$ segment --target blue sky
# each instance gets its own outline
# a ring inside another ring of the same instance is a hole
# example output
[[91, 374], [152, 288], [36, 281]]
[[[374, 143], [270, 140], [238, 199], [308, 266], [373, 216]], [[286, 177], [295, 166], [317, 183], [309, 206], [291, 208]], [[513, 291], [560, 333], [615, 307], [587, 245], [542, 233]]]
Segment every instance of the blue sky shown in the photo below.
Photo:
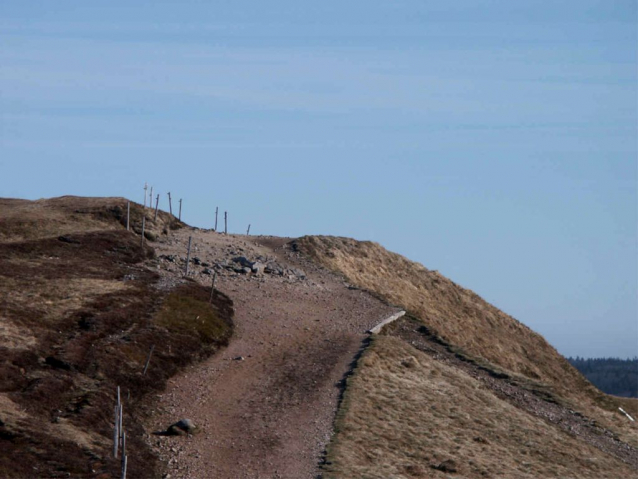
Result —
[[298, 235], [320, 233], [370, 239], [442, 273], [539, 331], [564, 355], [628, 357], [638, 354], [637, 141], [638, 112], [636, 3], [632, 1], [512, 1], [274, 2], [237, 1], [111, 2], [1, 2], [0, 15], [0, 196], [32, 199], [62, 195], [125, 196], [141, 202], [145, 181], [163, 195], [160, 205], [166, 208], [166, 192], [184, 200], [184, 219], [194, 225], [210, 228], [215, 206], [229, 211], [231, 231], [243, 232], [251, 222], [254, 234]]

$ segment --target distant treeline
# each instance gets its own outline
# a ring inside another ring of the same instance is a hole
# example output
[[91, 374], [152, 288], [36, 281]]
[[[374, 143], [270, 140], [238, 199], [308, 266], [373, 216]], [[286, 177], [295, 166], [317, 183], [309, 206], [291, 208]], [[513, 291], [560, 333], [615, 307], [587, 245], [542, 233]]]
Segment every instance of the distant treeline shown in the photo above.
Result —
[[609, 394], [626, 397], [638, 398], [638, 357], [631, 359], [605, 358], [584, 359], [579, 357], [573, 358], [569, 357], [568, 361], [577, 369], [593, 384], [602, 391]]

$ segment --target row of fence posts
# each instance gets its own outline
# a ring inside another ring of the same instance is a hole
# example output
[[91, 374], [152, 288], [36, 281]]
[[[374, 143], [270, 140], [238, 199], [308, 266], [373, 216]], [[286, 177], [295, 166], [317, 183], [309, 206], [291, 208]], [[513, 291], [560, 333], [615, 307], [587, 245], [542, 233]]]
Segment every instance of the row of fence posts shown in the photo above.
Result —
[[[130, 214], [131, 204], [129, 200], [127, 203], [127, 214], [126, 227], [127, 231], [130, 231]], [[144, 203], [144, 212], [142, 220], [142, 245], [144, 235], [146, 219], [146, 203]], [[228, 234], [228, 212], [224, 211], [224, 234]], [[157, 220], [159, 201], [159, 193], [156, 198], [156, 204], [154, 210], [154, 221]], [[216, 206], [214, 231], [217, 231], [218, 221], [218, 216], [219, 208]], [[178, 220], [181, 221], [182, 199], [179, 199], [179, 213]], [[172, 209], [171, 205], [170, 192], [168, 193], [169, 199], [169, 207], [170, 213], [172, 216]], [[250, 235], [251, 224], [249, 224], [247, 229], [246, 236]], [[151, 203], [148, 205], [152, 207]]]
[[117, 394], [114, 421], [114, 437], [113, 454], [116, 459], [118, 456], [118, 449], [121, 460], [121, 479], [126, 479], [128, 461], [128, 457], [126, 453], [126, 434], [123, 427], [123, 405], [121, 401], [120, 387], [117, 385]]
[[[144, 198], [143, 207], [144, 211], [142, 229], [144, 231], [145, 221], [146, 215], [147, 199], [148, 197], [148, 206], [152, 208], [153, 194], [153, 186], [150, 187], [150, 192], [147, 196], [147, 192], [149, 189], [147, 183], [145, 183], [144, 190]], [[154, 214], [154, 221], [157, 221], [160, 194], [157, 194], [155, 203]], [[224, 234], [228, 234], [228, 212], [224, 211]], [[127, 204], [127, 230], [130, 230], [130, 200]], [[214, 231], [218, 231], [218, 221], [219, 207], [216, 207], [215, 214], [215, 218]], [[173, 216], [172, 205], [172, 201], [171, 192], [167, 193], [169, 204], [169, 213]], [[182, 207], [183, 199], [179, 198], [178, 220], [181, 221]], [[247, 230], [246, 235], [250, 234], [251, 225], [249, 223]], [[142, 238], [144, 235], [142, 232]]]
[[[123, 426], [123, 404], [121, 400], [121, 394], [120, 387], [117, 385], [117, 395], [115, 408], [114, 421], [113, 454], [116, 459], [119, 455], [121, 459], [121, 479], [126, 479], [128, 463], [128, 457], [126, 451], [126, 433]], [[145, 194], [143, 210], [141, 242], [143, 247], [145, 234], [146, 218], [147, 184], [144, 185]], [[189, 273], [189, 269], [192, 244], [192, 236], [190, 236], [188, 244], [187, 257], [185, 269], [185, 276], [187, 277]], [[212, 284], [209, 302], [212, 304], [216, 291], [216, 286], [217, 272], [215, 269], [212, 279]], [[152, 345], [149, 352], [142, 374], [146, 375], [155, 346], [156, 345]], [[130, 217], [131, 201], [127, 202], [127, 215], [126, 228], [130, 231]], [[224, 211], [224, 234], [228, 234], [228, 212]], [[159, 194], [157, 194], [154, 215], [154, 221], [157, 220], [159, 201]], [[219, 207], [216, 207], [215, 214], [215, 226], [214, 231], [217, 231], [218, 221]], [[171, 192], [168, 193], [169, 205], [169, 212], [172, 216], [172, 209]], [[182, 203], [182, 198], [179, 201], [179, 212], [178, 220], [181, 221]], [[150, 187], [149, 205], [152, 209], [152, 199], [153, 187]], [[247, 229], [247, 235], [250, 235], [250, 223]]]

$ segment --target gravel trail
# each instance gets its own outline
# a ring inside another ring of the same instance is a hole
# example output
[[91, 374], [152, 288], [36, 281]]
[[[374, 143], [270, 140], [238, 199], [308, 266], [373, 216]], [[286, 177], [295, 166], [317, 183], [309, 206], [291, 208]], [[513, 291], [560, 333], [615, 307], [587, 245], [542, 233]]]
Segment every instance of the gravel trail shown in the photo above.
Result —
[[[223, 235], [207, 231], [187, 229], [176, 232], [167, 240], [155, 245], [157, 253], [164, 257], [150, 265], [161, 272], [165, 286], [181, 281], [189, 236], [193, 236], [192, 258], [210, 265], [209, 271], [218, 263], [217, 287], [235, 302], [235, 333], [229, 347], [205, 362], [192, 366], [171, 380], [165, 393], [158, 397], [157, 409], [147, 420], [147, 431], [159, 431], [181, 418], [189, 418], [202, 428], [202, 433], [189, 437], [150, 436], [149, 441], [167, 465], [169, 478], [208, 479], [274, 478], [300, 479], [317, 477], [321, 455], [330, 439], [340, 391], [339, 384], [362, 345], [367, 330], [398, 310], [388, 306], [366, 293], [351, 287], [341, 278], [315, 265], [291, 250], [284, 238]], [[227, 267], [237, 255], [253, 260], [259, 257], [265, 262], [276, 262], [285, 269], [284, 275], [236, 273]], [[191, 265], [192, 278], [208, 286], [212, 281], [205, 265]]]

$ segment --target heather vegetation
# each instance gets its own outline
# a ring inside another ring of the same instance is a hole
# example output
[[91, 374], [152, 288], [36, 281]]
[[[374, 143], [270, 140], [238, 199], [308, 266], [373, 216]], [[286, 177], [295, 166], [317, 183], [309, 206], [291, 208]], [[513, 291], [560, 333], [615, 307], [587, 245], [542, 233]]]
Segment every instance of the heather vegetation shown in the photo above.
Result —
[[[66, 197], [40, 201], [0, 200], [0, 379], [0, 478], [113, 477], [119, 469], [119, 460], [112, 458], [113, 410], [116, 387], [120, 386], [123, 396], [125, 429], [128, 433], [127, 451], [133, 459], [129, 465], [130, 478], [157, 477], [156, 460], [145, 441], [141, 420], [150, 400], [150, 393], [161, 391], [169, 378], [190, 362], [209, 355], [227, 343], [232, 331], [232, 302], [220, 292], [209, 305], [210, 290], [190, 281], [172, 285], [160, 284], [160, 277], [144, 265], [156, 253], [135, 231], [126, 231], [126, 201], [122, 199], [86, 199]], [[148, 230], [157, 234], [182, 226], [163, 212], [156, 221], [148, 221]], [[147, 373], [143, 374], [145, 362], [153, 345], [154, 351]], [[141, 205], [132, 205], [133, 218], [142, 216]], [[187, 327], [181, 322], [184, 317], [199, 318]]]

